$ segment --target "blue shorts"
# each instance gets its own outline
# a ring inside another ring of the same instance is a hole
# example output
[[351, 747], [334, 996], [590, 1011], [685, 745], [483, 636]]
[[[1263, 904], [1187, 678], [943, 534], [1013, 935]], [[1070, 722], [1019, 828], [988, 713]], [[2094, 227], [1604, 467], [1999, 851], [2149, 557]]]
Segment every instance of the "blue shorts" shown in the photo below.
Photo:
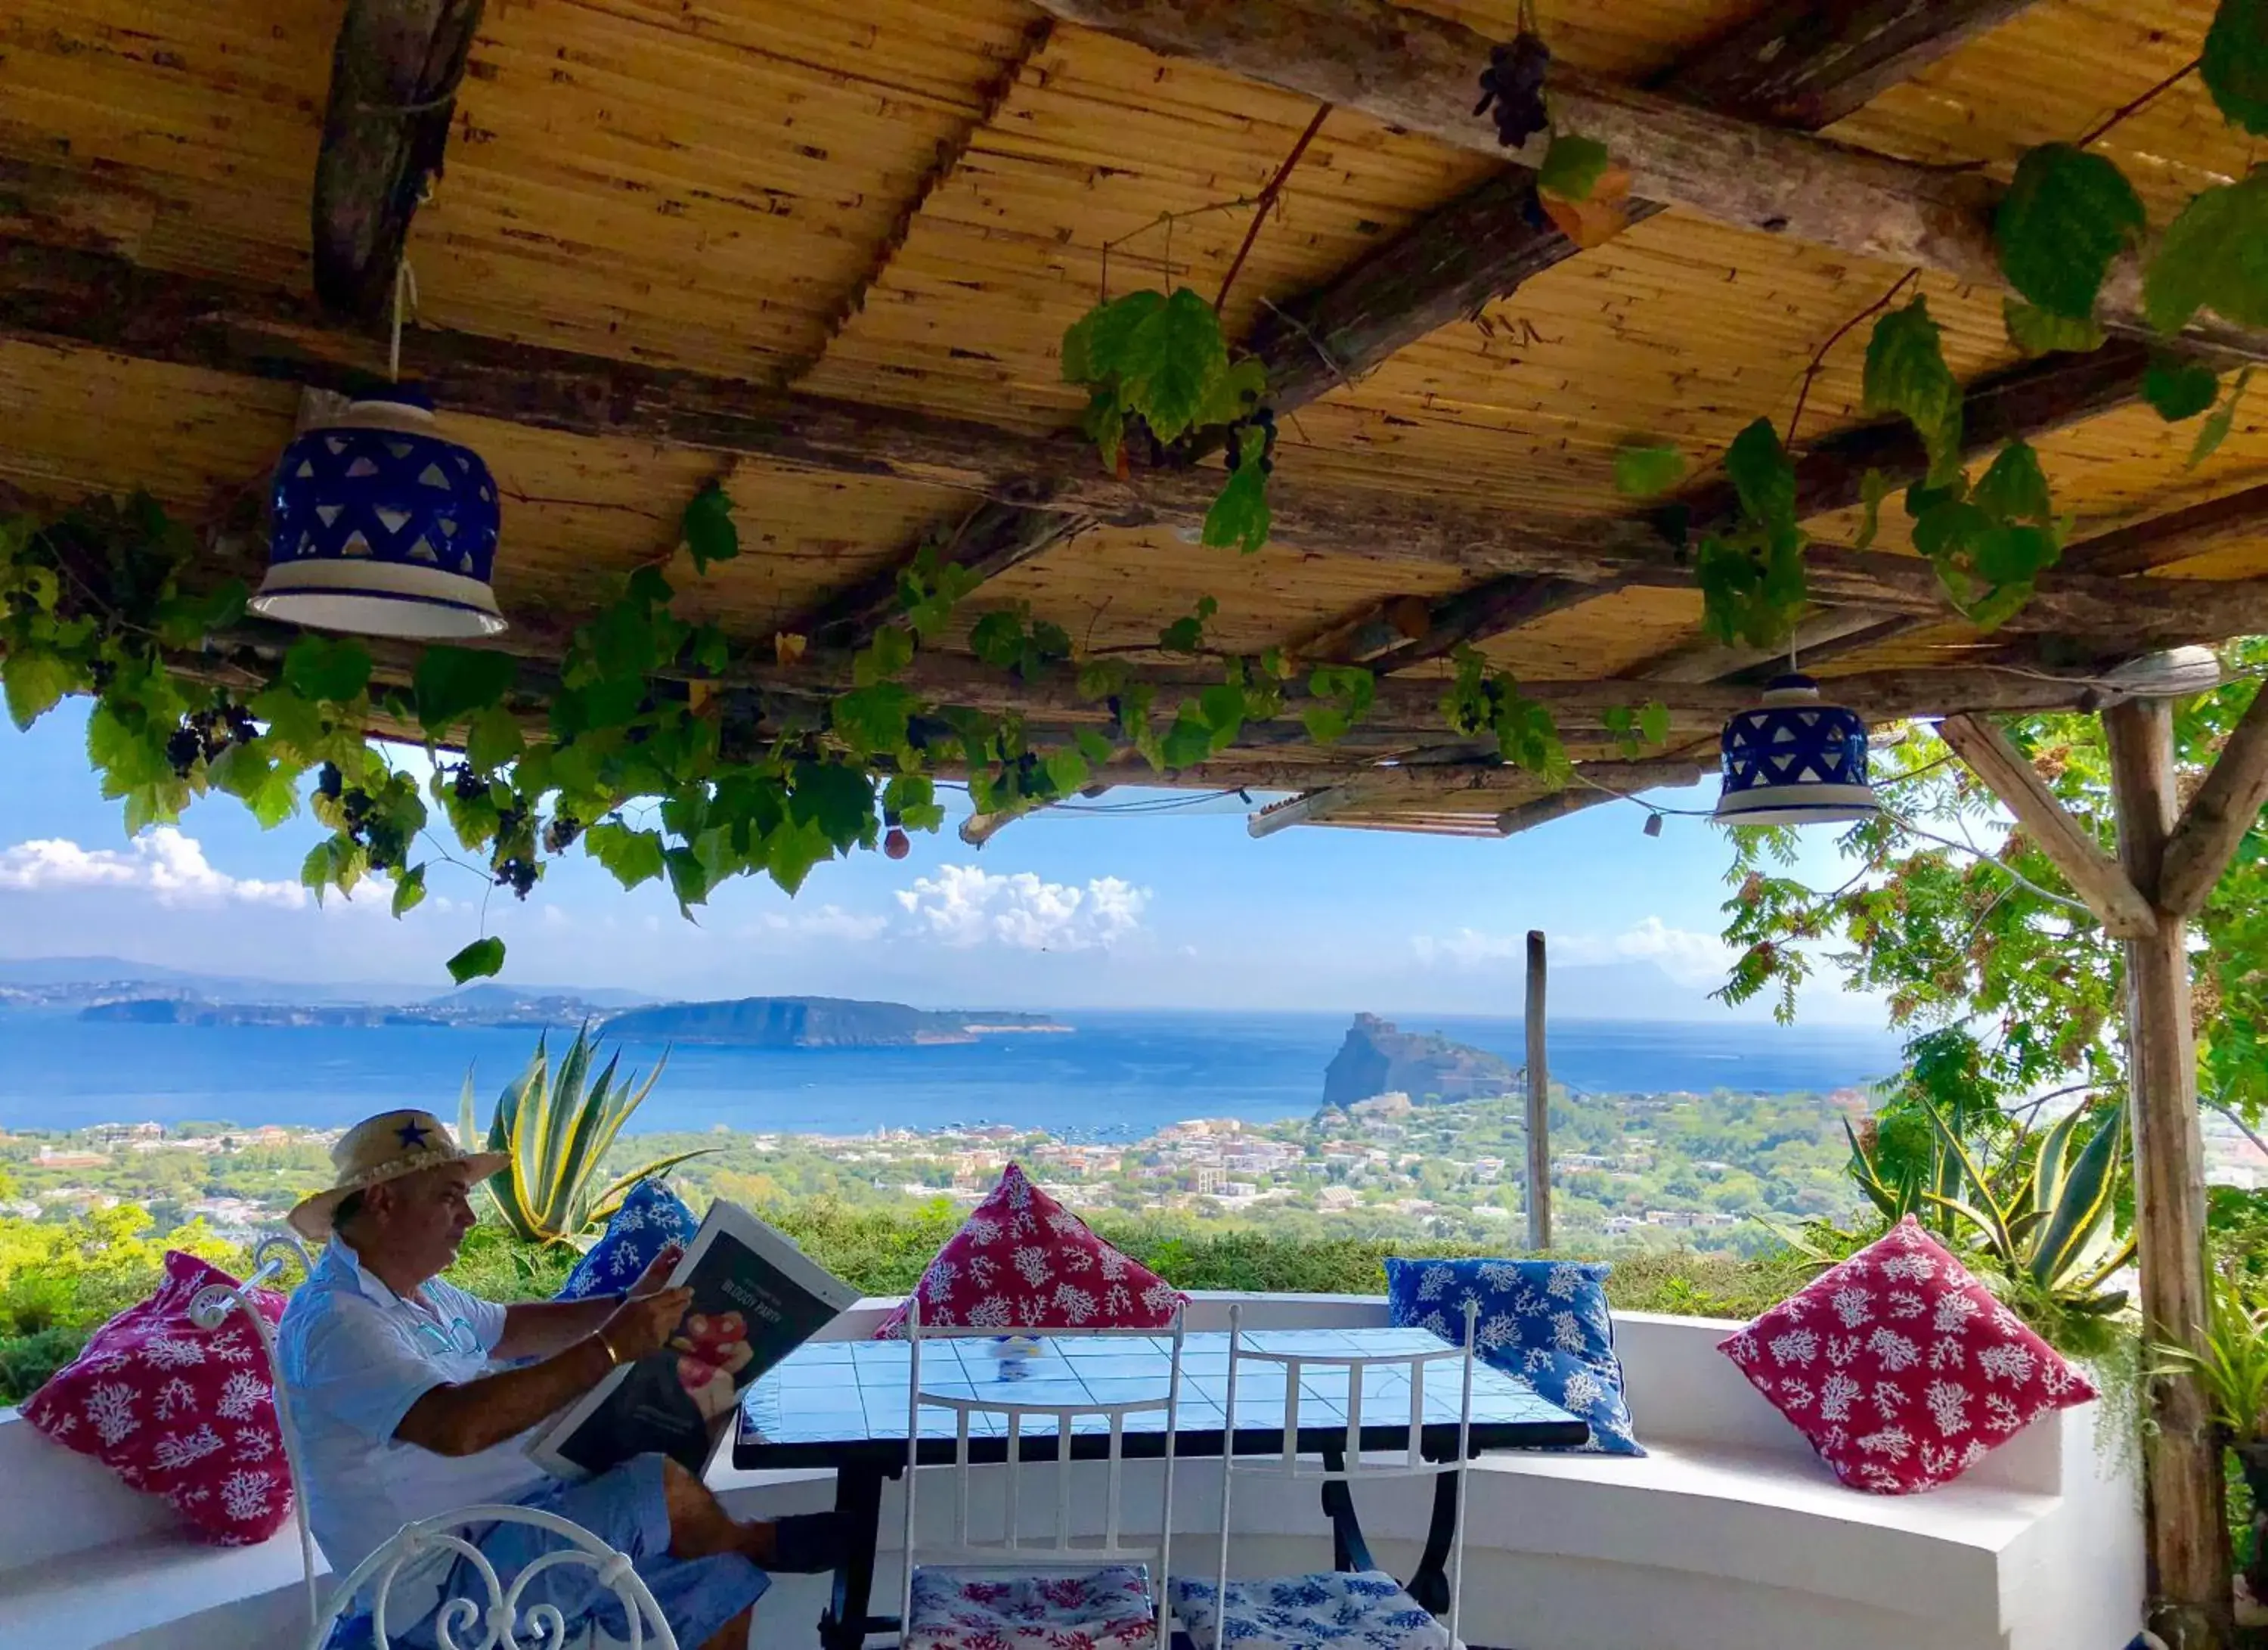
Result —
[[[633, 1560], [682, 1650], [695, 1649], [755, 1602], [770, 1587], [770, 1576], [738, 1553], [687, 1560], [673, 1557], [664, 1485], [664, 1455], [644, 1455], [581, 1483], [553, 1482], [518, 1499], [518, 1504], [566, 1517]], [[556, 1607], [571, 1634], [592, 1626], [626, 1644], [630, 1630], [622, 1602], [590, 1566], [570, 1564], [549, 1566], [532, 1580], [519, 1600], [523, 1628], [530, 1608], [547, 1603]], [[494, 1567], [504, 1587], [537, 1557], [568, 1544], [552, 1531], [534, 1525], [499, 1522], [463, 1531]], [[487, 1586], [469, 1559], [460, 1558], [443, 1590], [444, 1600], [468, 1599], [485, 1608]], [[438, 1609], [411, 1626], [388, 1633], [393, 1643], [410, 1650], [435, 1650]], [[333, 1632], [326, 1650], [356, 1650], [372, 1642], [369, 1617], [358, 1617]]]

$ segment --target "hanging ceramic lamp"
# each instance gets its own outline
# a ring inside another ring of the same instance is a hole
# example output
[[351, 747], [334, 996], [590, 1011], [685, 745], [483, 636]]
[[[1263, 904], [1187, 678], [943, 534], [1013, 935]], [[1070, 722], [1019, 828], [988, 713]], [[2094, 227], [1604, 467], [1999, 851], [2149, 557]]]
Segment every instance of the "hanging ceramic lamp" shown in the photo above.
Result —
[[432, 409], [409, 391], [356, 401], [341, 416], [301, 433], [285, 450], [274, 477], [270, 567], [251, 609], [265, 616], [321, 630], [418, 639], [462, 639], [496, 635], [507, 628], [489, 584], [501, 522], [495, 481], [476, 452], [434, 434]]
[[1719, 824], [1782, 825], [1859, 821], [1875, 814], [1879, 805], [1867, 779], [1867, 730], [1861, 718], [1847, 708], [1822, 703], [1816, 682], [1800, 674], [1786, 674], [1768, 685], [1761, 708], [1735, 713], [1721, 735], [1723, 784], [1713, 816]]

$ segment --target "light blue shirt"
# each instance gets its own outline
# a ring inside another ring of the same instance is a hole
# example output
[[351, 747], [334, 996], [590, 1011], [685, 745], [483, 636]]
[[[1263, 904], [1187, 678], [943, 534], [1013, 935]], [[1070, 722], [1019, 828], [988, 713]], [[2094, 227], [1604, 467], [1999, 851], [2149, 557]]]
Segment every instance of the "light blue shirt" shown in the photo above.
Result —
[[[504, 1330], [506, 1309], [436, 1278], [406, 1299], [360, 1266], [352, 1248], [335, 1235], [307, 1281], [293, 1294], [278, 1330], [278, 1350], [313, 1532], [340, 1580], [407, 1522], [475, 1503], [513, 1501], [548, 1478], [526, 1454], [525, 1434], [470, 1456], [449, 1457], [401, 1440], [394, 1432], [420, 1397], [438, 1386], [464, 1383], [484, 1374]], [[396, 1626], [416, 1621], [435, 1606], [453, 1558], [438, 1551], [399, 1573], [388, 1597], [387, 1619]]]

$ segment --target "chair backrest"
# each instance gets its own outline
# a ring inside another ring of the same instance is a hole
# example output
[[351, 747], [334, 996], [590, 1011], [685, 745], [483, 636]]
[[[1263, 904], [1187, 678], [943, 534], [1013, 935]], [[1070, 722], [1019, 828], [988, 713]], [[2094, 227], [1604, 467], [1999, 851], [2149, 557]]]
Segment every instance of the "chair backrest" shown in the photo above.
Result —
[[[397, 1573], [414, 1560], [439, 1551], [468, 1562], [483, 1584], [485, 1601], [460, 1595], [444, 1601], [435, 1619], [438, 1642], [452, 1650], [560, 1650], [570, 1629], [555, 1604], [541, 1602], [521, 1609], [522, 1593], [533, 1579], [552, 1568], [576, 1565], [591, 1568], [621, 1603], [628, 1624], [628, 1650], [679, 1650], [666, 1617], [630, 1560], [574, 1521], [539, 1508], [501, 1505], [474, 1505], [404, 1525], [335, 1587], [330, 1600], [311, 1625], [306, 1650], [321, 1650], [337, 1620], [347, 1614], [365, 1586], [372, 1588], [371, 1608], [375, 1650], [392, 1650], [386, 1607]], [[527, 1524], [551, 1530], [565, 1543], [533, 1560], [506, 1585], [462, 1528], [501, 1522]]]
[[[1466, 1472], [1469, 1455], [1477, 1300], [1468, 1298], [1463, 1345], [1408, 1352], [1344, 1352], [1314, 1349], [1294, 1331], [1292, 1345], [1277, 1348], [1245, 1337], [1241, 1303], [1231, 1307], [1217, 1572], [1218, 1600], [1213, 1650], [1220, 1650], [1228, 1613], [1225, 1607], [1233, 1480], [1243, 1476], [1329, 1482], [1456, 1475], [1454, 1526], [1449, 1573], [1450, 1602], [1447, 1627], [1453, 1642], [1456, 1639], [1461, 1601]], [[1321, 1372], [1322, 1390], [1343, 1393], [1345, 1425], [1342, 1467], [1307, 1463], [1299, 1439], [1304, 1384], [1312, 1371]], [[1266, 1396], [1275, 1397], [1278, 1371], [1280, 1374], [1281, 1453], [1238, 1458], [1235, 1448], [1240, 1383], [1250, 1386], [1260, 1373]], [[1427, 1370], [1454, 1361], [1461, 1373], [1454, 1455], [1436, 1461], [1423, 1453], [1424, 1426], [1447, 1418], [1430, 1415], [1425, 1386]], [[1400, 1424], [1407, 1427], [1406, 1446], [1390, 1455], [1366, 1455], [1360, 1443], [1367, 1403], [1373, 1426]]]
[[[1115, 1402], [1030, 1403], [1017, 1400], [1014, 1385], [1003, 1381], [996, 1393], [956, 1381], [962, 1390], [924, 1389], [923, 1355], [924, 1342], [1041, 1337], [1054, 1340], [1150, 1337], [1159, 1330], [1099, 1329], [1060, 1330], [922, 1325], [918, 1293], [909, 1297], [904, 1333], [909, 1345], [908, 1429], [901, 1621], [911, 1622], [915, 1571], [918, 1563], [1105, 1565], [1138, 1563], [1151, 1565], [1159, 1650], [1167, 1645], [1175, 1445], [1179, 1423], [1184, 1331], [1183, 1308], [1177, 1306], [1171, 1322], [1164, 1389], [1152, 1396]], [[1123, 1530], [1123, 1467], [1128, 1417], [1152, 1413], [1163, 1414], [1163, 1484], [1157, 1541], [1129, 1543]], [[917, 1488], [924, 1409], [951, 1413], [954, 1444], [953, 1541], [946, 1547], [917, 1545]], [[1083, 1418], [1107, 1422], [1107, 1492], [1100, 1545], [1075, 1532], [1071, 1492], [1073, 1439]], [[1055, 1506], [1048, 1537], [1027, 1540], [1021, 1530], [1023, 1462], [1028, 1418], [1051, 1422], [1055, 1438]], [[988, 1542], [970, 1534], [971, 1440], [976, 1434], [1005, 1440], [1005, 1506], [1000, 1539]]]
[[279, 1280], [286, 1261], [296, 1256], [306, 1277], [314, 1268], [311, 1254], [295, 1235], [276, 1233], [261, 1240], [253, 1249], [254, 1271], [240, 1283], [233, 1285], [217, 1284], [200, 1291], [191, 1302], [189, 1315], [195, 1326], [209, 1331], [217, 1330], [232, 1311], [241, 1310], [257, 1336], [268, 1369], [272, 1403], [276, 1409], [292, 1499], [292, 1507], [301, 1552], [308, 1620], [311, 1627], [318, 1621], [320, 1609], [314, 1544], [295, 1433], [274, 1330], [254, 1300], [252, 1293]]

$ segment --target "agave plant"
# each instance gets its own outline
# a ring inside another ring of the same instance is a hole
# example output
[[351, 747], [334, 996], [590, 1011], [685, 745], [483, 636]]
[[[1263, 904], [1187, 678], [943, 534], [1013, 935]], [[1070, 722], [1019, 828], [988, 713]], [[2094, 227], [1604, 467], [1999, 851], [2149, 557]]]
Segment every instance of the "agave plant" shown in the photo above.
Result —
[[[714, 1148], [685, 1152], [654, 1160], [604, 1184], [600, 1179], [604, 1157], [625, 1123], [647, 1097], [666, 1063], [666, 1055], [641, 1085], [632, 1077], [617, 1083], [618, 1051], [593, 1081], [590, 1076], [596, 1051], [586, 1023], [553, 1069], [543, 1035], [526, 1070], [500, 1094], [485, 1134], [486, 1150], [507, 1153], [507, 1166], [486, 1183], [504, 1219], [522, 1241], [541, 1244], [571, 1243], [607, 1219], [635, 1183]], [[468, 1071], [460, 1101], [460, 1134], [468, 1140], [480, 1137], [474, 1120], [473, 1076]]]

